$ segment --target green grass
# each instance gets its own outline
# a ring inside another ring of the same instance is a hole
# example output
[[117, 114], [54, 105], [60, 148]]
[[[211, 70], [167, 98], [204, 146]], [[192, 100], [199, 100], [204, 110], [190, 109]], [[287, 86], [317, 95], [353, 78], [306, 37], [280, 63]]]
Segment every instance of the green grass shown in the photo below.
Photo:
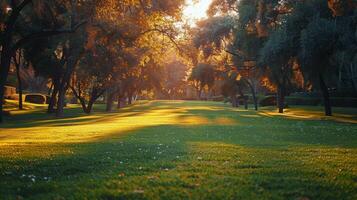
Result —
[[103, 106], [95, 107], [96, 112], [89, 116], [82, 114], [78, 106], [70, 106], [67, 110], [65, 118], [59, 119], [44, 113], [43, 107], [25, 111], [12, 111], [12, 116], [7, 118], [7, 123], [0, 125], [0, 199], [197, 199], [357, 199], [357, 110], [340, 108], [334, 110], [338, 113], [333, 117], [324, 118], [321, 108], [307, 107], [290, 108], [285, 115], [277, 115], [273, 108], [265, 108], [259, 112], [231, 108], [227, 105], [215, 102], [153, 101], [155, 102], [141, 102], [117, 112], [105, 113]]

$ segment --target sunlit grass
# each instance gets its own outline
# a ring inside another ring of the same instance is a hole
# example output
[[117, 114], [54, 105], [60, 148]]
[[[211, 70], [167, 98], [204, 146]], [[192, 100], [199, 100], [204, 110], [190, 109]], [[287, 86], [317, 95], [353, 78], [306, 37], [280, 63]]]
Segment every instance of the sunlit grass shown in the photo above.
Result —
[[357, 124], [357, 109], [353, 108], [350, 108], [350, 110], [344, 109], [344, 111], [342, 112], [349, 112], [347, 113], [338, 112], [342, 109], [340, 108], [337, 109], [337, 113], [334, 113], [333, 116], [325, 116], [324, 111], [320, 109], [321, 110], [311, 109], [307, 109], [303, 107], [297, 107], [293, 108], [289, 108], [284, 110], [284, 113], [279, 113], [275, 110], [264, 110], [259, 114], [266, 116], [282, 116], [288, 118], [296, 119], [315, 120], [332, 120], [340, 122], [354, 123]]
[[[18, 198], [33, 199], [215, 199], [357, 199], [357, 124], [338, 119], [355, 119], [354, 109], [337, 109], [337, 115], [332, 118], [324, 118], [320, 108], [308, 107], [289, 108], [285, 115], [274, 115], [274, 108], [265, 108], [258, 112], [232, 108], [225, 104], [214, 102], [156, 101], [153, 102], [141, 102], [113, 113], [105, 113], [102, 105], [95, 107], [95, 112], [91, 115], [82, 114], [78, 106], [70, 106], [64, 119], [57, 119], [53, 116], [45, 114], [41, 107], [28, 113], [14, 112], [12, 117], [7, 119], [7, 124], [0, 125], [0, 199], [14, 199]], [[306, 118], [298, 117], [304, 113], [312, 116]]]

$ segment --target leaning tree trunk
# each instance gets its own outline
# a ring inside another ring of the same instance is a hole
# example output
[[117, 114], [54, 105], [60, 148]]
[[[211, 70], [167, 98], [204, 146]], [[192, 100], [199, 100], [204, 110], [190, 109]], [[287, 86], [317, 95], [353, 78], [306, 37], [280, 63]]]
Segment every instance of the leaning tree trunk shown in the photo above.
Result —
[[322, 74], [319, 75], [320, 87], [321, 91], [323, 95], [324, 106], [325, 110], [325, 115], [328, 116], [332, 116], [332, 110], [331, 106], [329, 93], [328, 88], [329, 87], [327, 87]]
[[92, 112], [93, 106], [95, 102], [104, 92], [104, 91], [101, 92], [97, 91], [99, 90], [94, 88], [90, 98], [88, 102], [88, 106], [87, 107], [86, 113], [89, 114]]
[[87, 109], [85, 111], [86, 114], [90, 114], [92, 111], [92, 110], [95, 100], [93, 100], [91, 99], [88, 103]]
[[279, 84], [278, 87], [277, 103], [277, 104], [279, 111], [279, 113], [283, 113], [284, 112], [285, 96], [285, 89], [283, 85], [281, 84]]
[[68, 89], [71, 78], [76, 66], [80, 56], [80, 52], [75, 52], [69, 51], [69, 58], [67, 61], [67, 67], [62, 78], [62, 80], [60, 83], [58, 94], [57, 108], [56, 115], [58, 117], [62, 117], [64, 113], [65, 100], [65, 96]]

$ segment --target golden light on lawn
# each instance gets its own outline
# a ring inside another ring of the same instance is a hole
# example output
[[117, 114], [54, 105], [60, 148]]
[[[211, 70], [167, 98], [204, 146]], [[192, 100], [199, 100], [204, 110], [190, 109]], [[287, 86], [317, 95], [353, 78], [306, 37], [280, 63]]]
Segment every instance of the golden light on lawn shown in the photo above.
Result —
[[284, 113], [279, 113], [275, 110], [262, 110], [258, 113], [262, 116], [272, 117], [276, 116], [280, 116], [293, 119], [310, 120], [332, 120], [334, 121], [348, 123], [357, 124], [357, 119], [351, 114], [343, 114], [335, 113], [334, 116], [325, 116], [323, 112], [324, 111], [317, 111], [307, 110], [296, 108], [292, 109], [286, 109], [285, 108]]
[[[216, 111], [223, 109], [219, 107], [209, 106], [199, 106], [194, 108], [186, 107], [177, 107], [175, 108], [163, 106], [158, 109], [149, 110], [144, 112], [136, 112], [134, 107], [146, 106], [150, 106], [150, 103], [143, 103], [131, 107], [122, 109], [122, 113], [104, 113], [81, 116], [73, 118], [55, 119], [41, 120], [41, 122], [30, 127], [16, 128], [0, 128], [2, 135], [0, 139], [0, 156], [5, 156], [1, 154], [8, 151], [4, 149], [15, 148], [24, 145], [28, 146], [27, 150], [32, 149], [31, 155], [42, 156], [71, 153], [71, 151], [62, 147], [58, 149], [58, 154], [54, 151], [56, 148], [51, 152], [42, 152], [35, 146], [53, 144], [59, 145], [61, 144], [84, 143], [103, 140], [105, 139], [122, 137], [141, 129], [146, 128], [164, 125], [186, 126], [209, 125], [219, 124], [222, 125], [237, 125], [236, 121], [232, 119], [223, 117], [214, 119], [210, 119], [205, 117], [188, 114], [190, 111], [198, 109], [199, 110]], [[12, 114], [22, 114], [21, 111], [13, 111]], [[25, 152], [18, 152], [23, 154]]]
[[188, 22], [191, 26], [194, 26], [197, 21], [208, 16], [207, 15], [206, 13], [212, 1], [213, 0], [186, 0], [186, 2], [187, 6], [184, 9], [183, 13], [184, 17]]

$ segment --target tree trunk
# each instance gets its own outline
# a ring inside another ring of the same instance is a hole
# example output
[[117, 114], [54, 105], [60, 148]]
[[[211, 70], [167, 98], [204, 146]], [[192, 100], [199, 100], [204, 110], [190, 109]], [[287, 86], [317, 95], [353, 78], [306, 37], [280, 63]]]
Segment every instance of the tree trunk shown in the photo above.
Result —
[[1, 54], [0, 59], [0, 123], [4, 122], [3, 121], [3, 114], [4, 92], [4, 87], [6, 83], [10, 67], [11, 62], [11, 58], [13, 54], [12, 41], [13, 37], [13, 33], [15, 26], [15, 24], [20, 14], [24, 7], [25, 7], [33, 1], [30, 0], [24, 0], [18, 6], [14, 8], [5, 23], [5, 29], [2, 33], [2, 38], [0, 41]]
[[120, 109], [121, 107], [121, 99], [120, 95], [118, 95], [117, 102], [118, 102], [117, 105], [117, 109]]
[[278, 85], [277, 103], [279, 111], [279, 113], [283, 113], [284, 112], [285, 96], [285, 89], [283, 85]]
[[19, 110], [23, 110], [23, 101], [22, 96], [23, 92], [22, 85], [22, 80], [20, 74], [21, 57], [21, 53], [19, 53], [19, 57], [20, 58], [16, 59], [16, 53], [14, 57], [14, 58], [16, 70], [17, 79], [18, 83], [19, 101], [18, 104], [19, 102]]
[[232, 103], [232, 107], [239, 107], [239, 103], [238, 103], [236, 95], [232, 95], [231, 98]]
[[320, 84], [320, 88], [323, 95], [324, 106], [325, 110], [325, 115], [328, 116], [332, 116], [332, 112], [330, 100], [329, 92], [325, 82], [322, 74], [319, 75]]
[[[71, 78], [76, 66], [80, 56], [80, 52], [75, 52], [69, 51], [69, 59], [67, 59], [67, 67], [62, 78], [62, 80], [60, 83], [60, 85], [58, 95], [57, 109], [56, 116], [58, 117], [62, 117], [64, 113], [65, 100], [65, 96], [68, 89]], [[71, 55], [71, 54], [75, 54], [76, 55]]]
[[250, 83], [248, 81], [248, 86], [250, 87], [252, 95], [254, 105], [256, 112], [258, 109], [258, 103], [256, 95], [256, 92], [254, 86]]
[[248, 110], [248, 102], [246, 97], [244, 95], [243, 97], [244, 105], [246, 110]]
[[9, 52], [5, 52], [8, 50], [3, 47], [3, 49], [1, 53], [0, 73], [0, 123], [4, 122], [3, 121], [3, 112], [4, 96], [5, 84], [7, 80], [9, 70], [11, 62], [11, 53]]
[[201, 88], [197, 90], [197, 96], [198, 100], [201, 100], [202, 90]]
[[[75, 35], [71, 35], [68, 39], [69, 43], [69, 46], [66, 52], [66, 68], [63, 74], [63, 76], [60, 84], [58, 96], [57, 109], [56, 116], [58, 117], [62, 117], [64, 113], [65, 100], [65, 96], [69, 86], [71, 78], [83, 50], [79, 49], [81, 48], [78, 44], [79, 40], [81, 40], [80, 38]], [[72, 6], [71, 21], [71, 29], [73, 29], [75, 25], [76, 23], [77, 25], [77, 14], [74, 8]]]
[[106, 106], [106, 111], [108, 112], [112, 111], [113, 104], [114, 100], [114, 96], [113, 92], [109, 91], [108, 91], [107, 95]]
[[132, 103], [132, 96], [130, 95], [128, 95], [128, 104], [131, 105]]
[[[65, 86], [60, 86], [58, 94], [57, 107], [56, 112], [56, 116], [59, 117], [63, 117], [64, 113], [65, 100], [65, 96], [67, 89], [67, 87]], [[63, 84], [62, 82], [61, 85]]]
[[53, 113], [55, 112], [55, 108], [54, 108], [56, 104], [58, 91], [59, 89], [59, 80], [58, 78], [54, 78], [53, 81], [53, 89], [50, 100], [47, 111], [47, 113]]
[[[247, 111], [248, 108], [248, 103], [246, 98], [245, 97], [243, 92], [242, 91], [241, 89], [239, 92], [241, 97], [243, 100], [244, 106]], [[238, 101], [239, 103], [239, 100]]]
[[86, 109], [85, 113], [89, 114], [93, 111], [92, 110], [95, 100], [91, 99], [88, 103], [87, 109]]

